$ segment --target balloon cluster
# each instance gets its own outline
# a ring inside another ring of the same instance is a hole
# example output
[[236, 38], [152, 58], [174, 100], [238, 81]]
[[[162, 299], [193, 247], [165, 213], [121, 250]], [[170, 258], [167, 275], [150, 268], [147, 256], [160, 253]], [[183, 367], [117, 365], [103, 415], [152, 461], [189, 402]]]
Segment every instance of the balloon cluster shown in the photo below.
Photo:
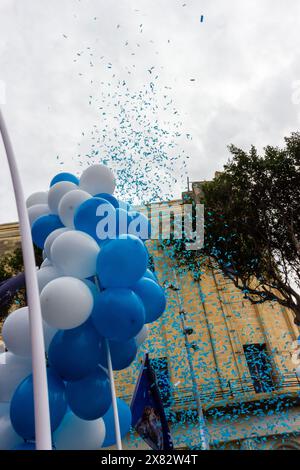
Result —
[[[55, 176], [51, 182], [49, 191], [32, 194], [27, 201], [27, 205], [34, 243], [43, 250], [44, 261], [37, 273], [42, 311], [46, 354], [51, 427], [54, 449], [97, 449], [115, 444], [115, 438], [110, 385], [107, 368], [107, 344], [110, 351], [113, 370], [121, 370], [129, 366], [135, 358], [138, 348], [147, 336], [147, 324], [161, 317], [166, 305], [165, 295], [154, 274], [148, 268], [148, 253], [144, 242], [150, 237], [149, 223], [144, 215], [132, 210], [128, 204], [118, 200], [112, 195], [115, 188], [115, 177], [105, 165], [88, 166], [79, 180], [72, 174], [62, 173]], [[33, 385], [31, 370], [31, 356], [28, 307], [17, 310], [10, 314], [3, 325], [2, 334], [8, 352], [3, 352], [0, 370], [0, 421], [0, 449], [15, 448], [33, 448], [35, 439]], [[130, 407], [118, 398], [118, 408], [122, 437], [129, 431], [131, 423]]]

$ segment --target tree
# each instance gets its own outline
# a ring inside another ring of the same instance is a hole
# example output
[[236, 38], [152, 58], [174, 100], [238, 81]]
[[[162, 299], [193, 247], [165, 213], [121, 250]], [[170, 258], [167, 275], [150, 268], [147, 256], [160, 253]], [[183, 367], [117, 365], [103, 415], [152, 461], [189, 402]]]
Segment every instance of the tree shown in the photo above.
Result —
[[247, 298], [254, 303], [261, 303], [265, 301], [276, 301], [294, 311], [296, 324], [300, 325], [300, 133], [292, 133], [290, 137], [285, 138], [285, 148], [266, 146], [263, 156], [259, 156], [256, 148], [252, 146], [248, 153], [232, 145], [228, 147], [233, 156], [224, 167], [224, 171], [216, 176], [213, 181], [205, 183], [203, 187], [205, 210], [205, 241], [204, 252], [215, 260], [226, 275], [230, 277], [236, 286], [242, 290]]

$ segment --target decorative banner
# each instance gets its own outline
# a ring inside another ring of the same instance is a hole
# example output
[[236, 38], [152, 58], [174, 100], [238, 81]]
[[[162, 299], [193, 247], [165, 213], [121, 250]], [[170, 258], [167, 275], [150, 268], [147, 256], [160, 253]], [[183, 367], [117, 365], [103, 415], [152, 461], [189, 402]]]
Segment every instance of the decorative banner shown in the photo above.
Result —
[[7, 305], [18, 290], [24, 287], [25, 287], [25, 274], [23, 273], [19, 273], [18, 275], [14, 276], [7, 280], [0, 283], [0, 307], [3, 307]]
[[132, 420], [132, 425], [138, 433], [153, 450], [168, 450], [173, 449], [173, 444], [168, 424], [158, 388], [156, 383], [154, 371], [151, 366], [148, 354], [145, 354], [144, 360], [141, 369], [131, 404]]

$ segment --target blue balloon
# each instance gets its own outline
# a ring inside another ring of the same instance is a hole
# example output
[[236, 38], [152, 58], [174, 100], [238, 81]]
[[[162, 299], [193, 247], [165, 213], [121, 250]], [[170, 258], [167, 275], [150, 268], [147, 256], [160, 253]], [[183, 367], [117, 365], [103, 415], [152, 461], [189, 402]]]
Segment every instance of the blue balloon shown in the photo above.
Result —
[[61, 330], [56, 333], [50, 344], [48, 354], [48, 359], [51, 366], [58, 374], [62, 379], [67, 381], [80, 380], [93, 372], [96, 368], [99, 362], [100, 354], [99, 344], [100, 340], [99, 336], [91, 321], [89, 320], [76, 328], [68, 330]]
[[66, 393], [68, 404], [73, 413], [82, 419], [87, 420], [94, 420], [103, 416], [109, 408], [111, 404], [111, 393], [109, 380], [106, 372], [99, 367], [93, 372], [93, 373], [81, 380], [73, 382], [69, 382], [66, 387]]
[[127, 213], [129, 218], [128, 225], [128, 233], [136, 236], [142, 240], [145, 241], [151, 238], [151, 227], [150, 220], [143, 214], [137, 211], [131, 211]]
[[135, 284], [144, 274], [147, 268], [148, 260], [148, 252], [142, 241], [137, 237], [130, 235], [122, 235], [118, 238], [111, 241], [103, 246], [97, 258], [97, 273], [103, 287], [129, 287]]
[[25, 442], [21, 444], [20, 444], [12, 449], [13, 450], [36, 450], [36, 444], [32, 442]]
[[[113, 370], [122, 370], [128, 367], [132, 363], [136, 356], [137, 352], [137, 346], [134, 338], [127, 341], [121, 342], [109, 341], [109, 345], [112, 363]], [[100, 349], [100, 363], [103, 367], [108, 368], [107, 360], [106, 347], [105, 342], [102, 342]]]
[[131, 207], [129, 203], [127, 202], [121, 201], [116, 198], [112, 195], [107, 193], [101, 193], [94, 196], [95, 197], [99, 197], [104, 199], [111, 203], [115, 208], [115, 209], [119, 208], [128, 212], [129, 211], [131, 210]]
[[128, 229], [129, 219], [128, 213], [125, 209], [117, 208], [116, 211], [116, 231], [113, 238], [117, 238], [121, 235], [127, 234], [128, 233]]
[[124, 210], [129, 211], [131, 210], [131, 207], [129, 203], [127, 202], [122, 201], [118, 200], [118, 206], [119, 208]]
[[[32, 451], [36, 450], [36, 443], [34, 442], [25, 442], [21, 444], [20, 444], [12, 449], [13, 450], [17, 450]], [[52, 450], [55, 450], [54, 446], [53, 448], [52, 446]]]
[[[33, 379], [32, 375], [28, 375], [19, 385], [16, 389], [12, 398], [10, 408], [10, 417], [12, 425], [16, 432], [18, 434], [25, 439], [35, 439], [34, 409], [33, 390]], [[47, 369], [48, 391], [49, 399], [51, 430], [53, 432], [58, 428], [64, 416], [67, 409], [67, 405], [65, 393], [65, 386], [63, 382], [52, 369]]]
[[64, 227], [58, 216], [53, 214], [48, 214], [50, 215], [45, 215], [38, 217], [35, 221], [32, 226], [32, 238], [35, 245], [42, 249], [44, 248], [44, 244], [46, 239], [51, 232], [59, 228]]
[[53, 178], [50, 183], [50, 187], [59, 182], [66, 181], [71, 182], [77, 185], [79, 184], [79, 182], [78, 178], [74, 175], [70, 173], [66, 172], [62, 172], [64, 173], [60, 173], [53, 177]]
[[95, 195], [95, 197], [104, 199], [110, 203], [110, 205], [111, 203], [116, 210], [119, 206], [119, 203], [117, 199], [112, 195], [107, 193], [102, 193]]
[[[119, 418], [120, 426], [121, 437], [123, 438], [129, 431], [131, 426], [132, 416], [130, 408], [123, 400], [117, 398], [117, 406]], [[103, 417], [104, 423], [105, 423], [106, 431], [105, 439], [103, 443], [103, 447], [107, 447], [115, 444], [116, 442], [114, 422], [113, 407], [112, 409], [112, 405], [107, 412]]]
[[144, 274], [143, 278], [148, 278], [154, 281], [155, 282], [157, 282], [157, 279], [155, 274], [149, 269], [148, 268]]
[[143, 303], [145, 309], [145, 313], [146, 323], [150, 323], [158, 319], [163, 313], [166, 307], [166, 297], [163, 289], [154, 281], [150, 279], [146, 278], [141, 278], [132, 288], [135, 293], [140, 297]]
[[141, 300], [132, 290], [123, 288], [108, 288], [101, 292], [97, 298], [91, 316], [93, 322], [100, 335], [106, 338], [116, 341], [125, 341], [135, 336], [141, 329], [145, 322], [145, 311]]
[[[114, 220], [115, 216], [115, 210], [113, 206], [106, 200], [98, 197], [94, 197], [85, 201], [76, 209], [74, 217], [74, 224], [75, 228], [89, 234], [91, 236], [99, 243], [105, 240], [105, 237], [102, 241], [99, 237], [99, 231], [97, 235], [97, 226], [103, 219], [106, 227], [107, 216]], [[97, 211], [100, 205], [104, 205], [104, 215], [97, 215]]]

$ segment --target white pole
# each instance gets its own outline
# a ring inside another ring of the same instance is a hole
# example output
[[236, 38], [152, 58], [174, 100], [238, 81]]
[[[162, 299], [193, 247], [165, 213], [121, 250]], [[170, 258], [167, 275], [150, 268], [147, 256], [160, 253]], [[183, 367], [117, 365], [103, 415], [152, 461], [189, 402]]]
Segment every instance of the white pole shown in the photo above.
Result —
[[112, 365], [110, 350], [109, 346], [109, 342], [106, 338], [105, 340], [106, 346], [107, 360], [109, 376], [111, 389], [112, 404], [113, 408], [114, 420], [115, 431], [116, 441], [116, 445], [118, 450], [122, 450], [122, 446], [120, 428], [119, 418], [118, 414], [117, 403], [115, 387], [114, 380]]
[[21, 239], [25, 271], [26, 289], [29, 311], [29, 315], [31, 343], [33, 378], [34, 406], [35, 424], [36, 449], [41, 450], [52, 450], [49, 407], [44, 342], [40, 301], [36, 271], [36, 266], [28, 214], [24, 197], [20, 176], [18, 170], [16, 161], [12, 146], [1, 110], [0, 111], [0, 129], [6, 153], [14, 189], [20, 227]]
[[[114, 379], [111, 356], [109, 344], [109, 340], [105, 338], [105, 344], [109, 376], [111, 392], [113, 410], [116, 441], [116, 445], [118, 450], [122, 450], [122, 445], [120, 427], [117, 402]], [[99, 292], [100, 290], [99, 282], [97, 276], [94, 276], [94, 280]]]

